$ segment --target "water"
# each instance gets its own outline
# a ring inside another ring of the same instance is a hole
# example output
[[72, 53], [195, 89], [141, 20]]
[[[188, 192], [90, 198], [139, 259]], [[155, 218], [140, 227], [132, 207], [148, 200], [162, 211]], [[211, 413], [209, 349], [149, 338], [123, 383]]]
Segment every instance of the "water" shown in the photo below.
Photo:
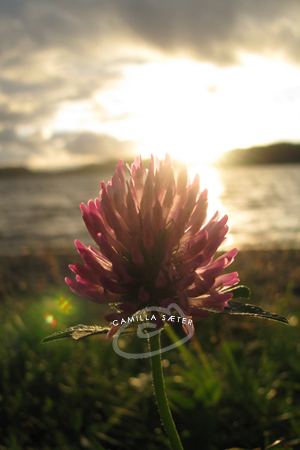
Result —
[[[240, 249], [247, 248], [300, 248], [300, 165], [288, 165], [239, 167], [216, 170], [208, 167], [195, 168], [191, 169], [191, 177], [196, 170], [200, 171], [201, 188], [207, 187], [209, 191], [210, 215], [217, 209], [230, 216], [230, 232], [226, 247], [236, 246]], [[92, 243], [83, 223], [79, 206], [81, 201], [87, 202], [91, 198], [98, 196], [101, 180], [109, 181], [110, 174], [88, 174], [48, 176], [42, 178], [13, 178], [0, 180], [0, 254], [17, 254], [47, 247], [70, 248], [77, 237], [87, 245]]]
[[250, 247], [259, 248], [300, 248], [300, 165], [277, 165], [276, 166], [244, 167], [220, 171], [219, 178], [223, 188], [219, 198], [229, 216], [231, 224], [230, 240], [240, 248]]

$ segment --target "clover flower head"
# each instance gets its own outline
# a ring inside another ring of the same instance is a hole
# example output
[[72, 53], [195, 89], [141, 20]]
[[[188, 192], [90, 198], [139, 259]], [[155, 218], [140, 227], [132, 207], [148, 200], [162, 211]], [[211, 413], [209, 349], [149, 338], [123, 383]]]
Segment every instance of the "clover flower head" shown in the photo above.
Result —
[[[227, 290], [239, 282], [238, 273], [223, 274], [224, 270], [234, 260], [237, 250], [233, 249], [214, 260], [215, 253], [224, 241], [228, 230], [226, 214], [222, 219], [217, 211], [207, 223], [207, 190], [200, 191], [199, 174], [189, 183], [186, 167], [181, 167], [176, 178], [170, 158], [167, 154], [163, 162], [152, 156], [149, 170], [144, 170], [141, 157], [137, 156], [131, 167], [127, 166], [130, 177], [126, 180], [123, 161], [119, 161], [110, 182], [101, 184], [100, 198], [81, 205], [84, 222], [98, 249], [84, 246], [80, 241], [74, 242], [85, 264], [70, 265], [71, 270], [76, 274], [76, 279], [65, 278], [73, 292], [87, 299], [100, 304], [112, 304], [117, 306], [117, 311], [104, 317], [108, 321], [121, 320], [147, 307], [155, 306], [165, 308], [174, 302], [178, 304], [187, 317], [204, 317], [208, 315], [207, 308], [223, 311], [232, 295]], [[112, 326], [106, 337], [111, 339], [121, 326]], [[163, 327], [164, 323], [157, 312], [155, 322], [157, 327]], [[183, 327], [187, 333], [186, 326], [183, 322]]]

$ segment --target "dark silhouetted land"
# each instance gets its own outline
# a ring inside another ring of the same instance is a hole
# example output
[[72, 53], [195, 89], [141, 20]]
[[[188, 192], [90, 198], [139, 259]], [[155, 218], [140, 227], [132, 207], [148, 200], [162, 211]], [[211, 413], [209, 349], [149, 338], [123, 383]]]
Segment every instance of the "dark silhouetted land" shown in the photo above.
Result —
[[277, 143], [267, 146], [259, 146], [246, 149], [237, 149], [226, 152], [221, 155], [216, 162], [217, 165], [227, 166], [244, 165], [278, 164], [293, 163], [300, 163], [300, 144], [282, 143]]
[[[225, 152], [214, 162], [214, 165], [221, 166], [257, 165], [270, 164], [283, 164], [300, 163], [300, 144], [282, 143], [278, 143], [267, 146], [260, 146], [243, 149], [237, 149]], [[53, 171], [34, 171], [24, 167], [6, 167], [0, 168], [0, 178], [18, 177], [47, 176], [61, 176], [67, 174], [87, 174], [109, 172], [113, 173], [119, 160], [110, 160], [104, 163], [96, 163], [65, 170]], [[173, 165], [176, 169], [181, 165], [180, 160], [173, 160]], [[142, 160], [145, 167], [149, 166], [150, 159]], [[132, 162], [133, 158], [130, 161], [127, 157], [125, 162]]]

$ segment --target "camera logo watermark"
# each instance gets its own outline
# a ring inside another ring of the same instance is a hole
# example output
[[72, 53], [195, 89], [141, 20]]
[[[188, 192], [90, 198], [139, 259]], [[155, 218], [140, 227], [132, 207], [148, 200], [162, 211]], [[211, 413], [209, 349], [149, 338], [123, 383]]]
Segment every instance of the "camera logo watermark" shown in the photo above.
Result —
[[[113, 340], [113, 348], [116, 353], [127, 359], [142, 359], [157, 355], [158, 353], [162, 353], [177, 347], [190, 339], [193, 335], [193, 324], [192, 319], [187, 318], [181, 309], [177, 304], [173, 303], [166, 308], [151, 306], [139, 312], [138, 316], [134, 316], [128, 319], [126, 323], [125, 318], [121, 320], [122, 325], [118, 332]], [[181, 321], [185, 326], [188, 333], [186, 336], [177, 342], [153, 352], [135, 353], [128, 353], [121, 350], [118, 344], [118, 340], [122, 332], [135, 321], [135, 319], [140, 317], [140, 320], [145, 320], [147, 323], [139, 323], [137, 331], [137, 336], [142, 339], [146, 339], [160, 333], [161, 329], [155, 329], [155, 331], [149, 331], [149, 328], [156, 328], [156, 324], [149, 321], [148, 315], [155, 319], [153, 312], [158, 312], [162, 313], [162, 320], [167, 323]], [[171, 315], [171, 309], [174, 309], [178, 312], [179, 316]], [[114, 327], [120, 324], [118, 323], [113, 323]], [[147, 333], [142, 332], [147, 328]], [[141, 318], [146, 314], [145, 319]]]

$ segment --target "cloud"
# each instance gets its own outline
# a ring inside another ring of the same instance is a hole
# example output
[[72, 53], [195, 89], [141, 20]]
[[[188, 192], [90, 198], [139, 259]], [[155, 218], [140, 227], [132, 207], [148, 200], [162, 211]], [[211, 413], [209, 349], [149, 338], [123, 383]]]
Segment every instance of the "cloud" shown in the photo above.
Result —
[[298, 0], [266, 0], [262, 2], [258, 0], [185, 0], [125, 0], [62, 0], [55, 2], [48, 0], [10, 0], [10, 2], [2, 2], [0, 7], [1, 23], [1, 49], [22, 48], [24, 57], [41, 49], [64, 49], [81, 56], [83, 62], [100, 49], [99, 58], [103, 60], [101, 52], [109, 43], [116, 47], [131, 43], [154, 47], [159, 51], [173, 54], [179, 51], [195, 55], [201, 60], [206, 60], [218, 64], [229, 64], [237, 61], [240, 52], [255, 51], [274, 51], [279, 48], [282, 52], [299, 61], [299, 55], [295, 52], [300, 39], [299, 25], [300, 5]]
[[75, 166], [81, 163], [100, 163], [112, 159], [124, 158], [129, 157], [135, 153], [137, 144], [136, 142], [126, 141], [122, 141], [106, 134], [97, 134], [92, 132], [72, 133], [58, 133], [46, 139], [41, 135], [37, 133], [29, 136], [21, 137], [16, 133], [14, 128], [4, 128], [0, 133], [0, 165], [28, 165], [33, 168], [39, 168], [44, 166], [50, 168], [56, 168], [61, 164], [64, 166]]
[[31, 157], [35, 154], [39, 154], [41, 150], [38, 145], [37, 141], [30, 139], [23, 139], [19, 137], [16, 133], [14, 128], [7, 127], [2, 129], [0, 133], [0, 165], [22, 165]]
[[[241, 55], [246, 53], [279, 57], [299, 66], [300, 62], [299, 48], [300, 44], [300, 4], [298, 0], [176, 0], [10, 0], [0, 2], [0, 126], [1, 160], [26, 162], [30, 154], [44, 153], [48, 145], [53, 145], [58, 153], [65, 145], [65, 151], [75, 155], [80, 155], [81, 148], [86, 147], [91, 155], [106, 148], [110, 153], [113, 138], [91, 134], [60, 136], [60, 146], [54, 136], [44, 138], [41, 133], [53, 119], [63, 104], [69, 102], [90, 101], [97, 93], [118, 87], [124, 76], [124, 68], [129, 65], [144, 64], [149, 61], [164, 58], [184, 57], [221, 66], [241, 65]], [[110, 114], [99, 106], [96, 116], [100, 124], [111, 120]], [[128, 151], [132, 146], [113, 142], [117, 152]], [[20, 132], [24, 127], [31, 130], [32, 137]], [[11, 141], [4, 143], [4, 136], [8, 137], [11, 132]]]
[[112, 158], [117, 158], [123, 155], [124, 157], [133, 153], [136, 146], [136, 143], [129, 141], [121, 141], [111, 136], [104, 134], [97, 134], [90, 132], [84, 132], [77, 135], [76, 134], [67, 136], [68, 141], [65, 147], [70, 153], [80, 155], [95, 155], [101, 158], [106, 155]]
[[9, 143], [14, 142], [19, 140], [17, 136], [16, 135], [15, 130], [12, 128], [4, 128], [0, 133], [0, 143]]
[[244, 0], [188, 0], [184, 2], [180, 0], [168, 1], [147, 1], [129, 0], [129, 2], [120, 2], [125, 23], [138, 36], [150, 44], [169, 53], [184, 52], [204, 61], [219, 65], [228, 65], [238, 63], [240, 53], [254, 52], [263, 53], [279, 52], [299, 64], [300, 60], [298, 51], [300, 40], [299, 22], [300, 16], [300, 5], [298, 1], [290, 0], [284, 2], [277, 0], [254, 1]]

